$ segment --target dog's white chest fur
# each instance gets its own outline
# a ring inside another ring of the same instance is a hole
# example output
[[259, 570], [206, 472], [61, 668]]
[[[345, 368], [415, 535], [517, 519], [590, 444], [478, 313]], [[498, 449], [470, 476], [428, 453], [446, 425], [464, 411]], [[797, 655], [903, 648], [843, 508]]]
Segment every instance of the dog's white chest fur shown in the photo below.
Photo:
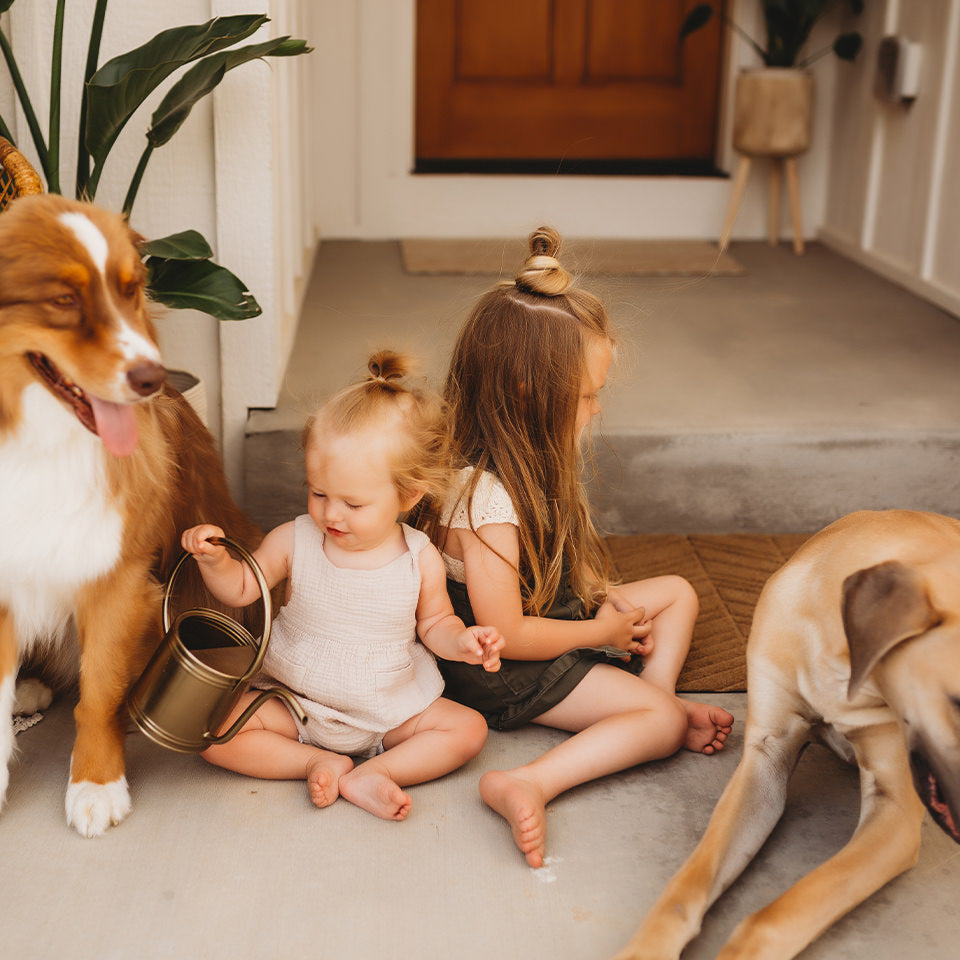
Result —
[[16, 430], [0, 441], [0, 524], [5, 548], [0, 552], [0, 602], [13, 612], [22, 650], [30, 647], [37, 638], [58, 634], [65, 627], [73, 608], [72, 599], [77, 588], [110, 570], [118, 562], [124, 518], [108, 496], [102, 442], [83, 427], [69, 411], [40, 384], [32, 384], [23, 394], [23, 416]]

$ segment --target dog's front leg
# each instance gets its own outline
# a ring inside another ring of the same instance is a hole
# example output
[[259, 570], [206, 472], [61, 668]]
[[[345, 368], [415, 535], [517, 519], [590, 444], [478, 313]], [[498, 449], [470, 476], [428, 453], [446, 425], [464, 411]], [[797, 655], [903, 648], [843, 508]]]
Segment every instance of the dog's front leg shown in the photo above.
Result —
[[895, 722], [848, 733], [860, 765], [862, 798], [860, 822], [850, 842], [835, 855], [799, 881], [781, 897], [740, 924], [716, 960], [790, 960], [832, 924], [897, 875], [915, 864], [920, 848], [920, 831], [925, 809], [913, 789], [906, 751]]
[[76, 734], [65, 804], [68, 823], [85, 837], [99, 836], [112, 824], [118, 824], [129, 812], [131, 807], [124, 762], [125, 699], [134, 671], [141, 661], [146, 637], [153, 633], [158, 605], [156, 590], [145, 569], [128, 563], [91, 587], [83, 590], [76, 600], [77, 623], [81, 649], [80, 696], [75, 712]]
[[667, 886], [628, 945], [613, 960], [677, 960], [686, 944], [699, 933], [703, 917], [711, 905], [736, 878], [755, 855], [781, 816], [786, 802], [788, 781], [809, 731], [809, 724], [797, 716], [791, 716], [779, 733], [766, 732], [750, 724], [749, 716], [743, 757], [719, 800], [703, 837], [694, 851]]
[[9, 763], [14, 749], [14, 739], [12, 718], [18, 662], [16, 636], [12, 616], [4, 607], [0, 606], [0, 809], [3, 805], [9, 780]]

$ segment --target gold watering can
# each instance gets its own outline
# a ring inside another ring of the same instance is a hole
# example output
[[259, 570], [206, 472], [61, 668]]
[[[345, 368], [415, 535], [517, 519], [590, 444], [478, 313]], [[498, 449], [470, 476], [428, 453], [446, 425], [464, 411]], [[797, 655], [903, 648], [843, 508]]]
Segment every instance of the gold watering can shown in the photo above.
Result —
[[225, 614], [209, 609], [192, 609], [181, 612], [171, 624], [169, 610], [172, 587], [179, 571], [191, 555], [186, 552], [180, 557], [168, 581], [162, 608], [164, 638], [134, 686], [128, 700], [129, 712], [140, 729], [157, 744], [179, 752], [196, 753], [231, 739], [267, 699], [279, 696], [304, 723], [307, 715], [291, 692], [281, 687], [265, 688], [247, 707], [227, 731], [217, 736], [218, 730], [261, 667], [269, 639], [272, 611], [270, 592], [258, 564], [242, 546], [224, 537], [210, 540], [234, 551], [249, 565], [257, 580], [264, 609], [264, 627], [259, 644], [246, 628]]

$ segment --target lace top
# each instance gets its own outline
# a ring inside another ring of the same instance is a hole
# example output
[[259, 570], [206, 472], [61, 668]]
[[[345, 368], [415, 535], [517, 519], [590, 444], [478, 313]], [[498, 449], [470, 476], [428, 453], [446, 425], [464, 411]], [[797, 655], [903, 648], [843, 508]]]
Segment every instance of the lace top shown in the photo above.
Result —
[[[519, 527], [519, 519], [511, 499], [501, 481], [492, 472], [484, 471], [479, 480], [468, 512], [468, 497], [465, 492], [472, 478], [475, 468], [468, 466], [458, 471], [446, 499], [440, 518], [441, 526], [453, 529], [480, 529], [483, 525], [509, 523]], [[464, 561], [442, 553], [447, 576], [459, 583], [465, 583]]]

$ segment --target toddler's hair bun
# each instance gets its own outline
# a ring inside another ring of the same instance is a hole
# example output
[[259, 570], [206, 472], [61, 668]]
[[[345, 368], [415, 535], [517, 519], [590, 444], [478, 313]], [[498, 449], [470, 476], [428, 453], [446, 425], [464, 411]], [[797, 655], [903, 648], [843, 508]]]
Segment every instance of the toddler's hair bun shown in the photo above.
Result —
[[367, 378], [368, 383], [377, 382], [385, 385], [392, 382], [398, 387], [401, 380], [408, 375], [411, 369], [411, 360], [406, 356], [390, 350], [380, 350], [371, 355], [367, 364], [370, 374]]
[[515, 278], [516, 286], [532, 293], [550, 296], [557, 296], [566, 292], [572, 283], [572, 277], [561, 265], [557, 258], [561, 247], [561, 237], [555, 229], [543, 225], [529, 236], [530, 255]]

